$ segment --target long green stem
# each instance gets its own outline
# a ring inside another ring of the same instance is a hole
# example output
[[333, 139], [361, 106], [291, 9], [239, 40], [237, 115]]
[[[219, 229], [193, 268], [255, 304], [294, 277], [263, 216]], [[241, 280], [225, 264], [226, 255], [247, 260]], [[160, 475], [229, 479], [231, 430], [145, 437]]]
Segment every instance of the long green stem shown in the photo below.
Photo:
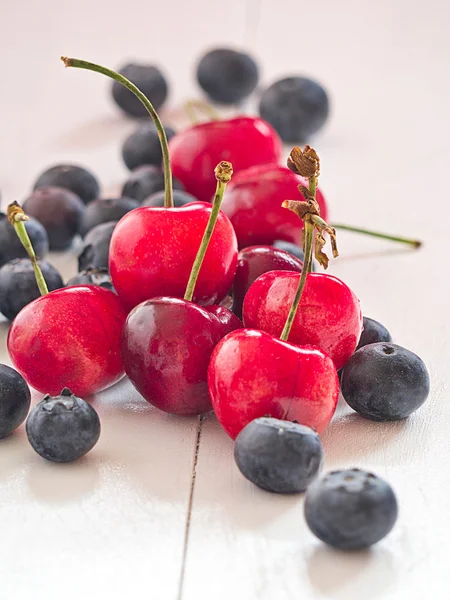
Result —
[[116, 81], [125, 87], [137, 97], [148, 111], [156, 127], [162, 150], [165, 188], [165, 195], [164, 206], [171, 209], [174, 206], [173, 201], [172, 178], [167, 137], [164, 128], [158, 115], [152, 104], [144, 94], [131, 82], [127, 78], [112, 70], [96, 64], [82, 60], [73, 58], [61, 57], [66, 67], [71, 67], [84, 69], [100, 73]]
[[416, 248], [420, 248], [423, 243], [419, 240], [386, 234], [371, 230], [363, 228], [351, 226], [343, 224], [334, 224], [330, 225], [336, 229], [339, 229], [362, 234], [375, 237], [393, 241], [402, 243], [410, 245]]
[[196, 111], [199, 111], [205, 114], [212, 121], [219, 120], [219, 115], [215, 108], [211, 105], [206, 102], [199, 100], [189, 100], [184, 104], [185, 111], [191, 122], [195, 125], [199, 124]]
[[216, 192], [211, 211], [206, 228], [203, 235], [201, 243], [194, 262], [192, 268], [186, 289], [184, 299], [188, 301], [192, 301], [196, 284], [203, 261], [214, 230], [219, 213], [223, 197], [227, 184], [230, 180], [232, 175], [232, 165], [224, 160], [216, 167], [215, 171], [217, 182]]
[[31, 242], [24, 224], [28, 219], [17, 202], [14, 202], [7, 207], [7, 215], [9, 220], [26, 251], [31, 261], [39, 291], [42, 296], [48, 293], [48, 288], [41, 270], [37, 262], [37, 259]]

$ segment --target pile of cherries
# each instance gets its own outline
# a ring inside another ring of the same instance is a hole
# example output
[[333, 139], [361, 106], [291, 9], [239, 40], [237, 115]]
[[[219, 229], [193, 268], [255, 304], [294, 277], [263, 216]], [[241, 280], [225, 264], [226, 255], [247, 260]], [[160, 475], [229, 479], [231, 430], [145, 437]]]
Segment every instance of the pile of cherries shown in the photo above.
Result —
[[[119, 74], [89, 62], [64, 58], [65, 65], [99, 72], [114, 79], [113, 97], [128, 113], [141, 117], [141, 105], [153, 119], [153, 125], [144, 124], [123, 146], [124, 161], [133, 171], [119, 199], [100, 199], [98, 181], [88, 170], [72, 165], [60, 165], [43, 172], [22, 208], [14, 202], [0, 221], [0, 311], [12, 321], [8, 336], [8, 351], [16, 370], [0, 366], [0, 438], [9, 434], [26, 419], [30, 405], [29, 385], [47, 396], [29, 412], [26, 427], [32, 448], [49, 460], [65, 462], [77, 459], [93, 447], [101, 434], [99, 417], [86, 398], [116, 383], [125, 373], [147, 401], [170, 414], [201, 415], [213, 409], [224, 430], [235, 440], [235, 459], [243, 475], [263, 489], [279, 493], [307, 492], [305, 515], [311, 530], [329, 545], [347, 549], [367, 547], [385, 537], [396, 521], [397, 503], [390, 485], [374, 475], [358, 470], [332, 473], [318, 480], [323, 452], [319, 436], [334, 415], [340, 390], [347, 403], [365, 418], [380, 421], [403, 419], [420, 407], [429, 393], [429, 377], [422, 360], [413, 353], [393, 343], [387, 330], [373, 319], [363, 318], [357, 297], [343, 281], [322, 272], [313, 272], [313, 256], [326, 269], [325, 234], [330, 236], [334, 256], [338, 256], [335, 230], [327, 224], [327, 204], [317, 184], [320, 162], [313, 148], [293, 148], [286, 168], [279, 165], [283, 145], [275, 130], [259, 116], [210, 121], [177, 133], [164, 129], [154, 107], [162, 104], [163, 79], [153, 71], [155, 90], [144, 81], [149, 72], [128, 67]], [[79, 232], [85, 239], [79, 259], [80, 273], [64, 287], [60, 275], [42, 259], [48, 249], [66, 249]], [[199, 65], [199, 81], [213, 99], [219, 86], [208, 54]], [[245, 72], [240, 86], [255, 89]], [[228, 64], [221, 53], [220, 65]]]

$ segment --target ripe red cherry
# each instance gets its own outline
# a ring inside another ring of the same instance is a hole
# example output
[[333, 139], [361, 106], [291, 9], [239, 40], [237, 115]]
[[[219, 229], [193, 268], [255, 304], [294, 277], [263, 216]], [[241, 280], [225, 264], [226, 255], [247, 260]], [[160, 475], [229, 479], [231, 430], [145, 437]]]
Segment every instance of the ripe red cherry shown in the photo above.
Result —
[[[255, 245], [271, 245], [276, 240], [285, 240], [293, 243], [301, 244], [303, 223], [297, 215], [281, 206], [284, 200], [305, 200], [298, 189], [299, 184], [308, 185], [306, 181], [285, 167], [274, 165], [256, 166], [241, 172], [230, 182], [223, 202], [222, 209], [229, 217], [235, 229], [238, 240], [239, 248]], [[319, 204], [322, 218], [327, 221], [327, 207], [323, 194], [318, 189], [316, 196]]]
[[200, 414], [212, 409], [207, 384], [207, 370], [210, 357], [215, 346], [229, 328], [229, 322], [225, 327], [214, 314], [201, 307], [191, 302], [175, 298], [163, 297], [152, 299], [137, 306], [128, 316], [122, 335], [121, 350], [126, 372], [133, 384], [146, 400], [158, 408], [166, 412], [184, 415]]
[[242, 317], [242, 307], [245, 295], [252, 284], [260, 275], [267, 272], [277, 270], [288, 270], [297, 272], [301, 272], [303, 264], [301, 260], [297, 258], [288, 252], [269, 246], [253, 246], [244, 249], [239, 252], [236, 273], [233, 284], [233, 312], [240, 317]]
[[274, 129], [260, 118], [248, 117], [240, 117], [221, 121], [213, 121], [197, 125], [179, 133], [172, 137], [169, 144], [173, 175], [183, 183], [187, 192], [202, 201], [211, 201], [215, 189], [214, 168], [221, 160], [231, 161], [235, 174], [254, 165], [273, 163], [280, 161], [282, 150], [281, 141]]
[[242, 321], [230, 310], [226, 307], [222, 305], [211, 305], [203, 307], [207, 312], [215, 316], [218, 321], [218, 327], [219, 335], [220, 339], [232, 331], [238, 329], [243, 328]]
[[[197, 202], [178, 208], [143, 207], [134, 210], [123, 217], [116, 227], [111, 240], [110, 253], [110, 272], [114, 287], [124, 305], [129, 309], [146, 300], [159, 296], [183, 297], [189, 277], [211, 210], [210, 203]], [[231, 288], [236, 268], [237, 258], [237, 243], [233, 228], [228, 218], [221, 212], [219, 216], [205, 256], [195, 289], [194, 301], [203, 304], [219, 303], [226, 295]]]
[[252, 420], [259, 417], [268, 416], [288, 420], [295, 420], [302, 424], [313, 427], [320, 432], [327, 426], [335, 410], [339, 392], [339, 384], [336, 370], [331, 359], [323, 352], [317, 348], [309, 346], [296, 346], [278, 339], [264, 332], [247, 329], [242, 329], [231, 333], [218, 343], [212, 355], [208, 371], [208, 384], [214, 410], [219, 421], [227, 433], [233, 438]]
[[[309, 273], [289, 337], [289, 342], [293, 344], [317, 346], [331, 357], [338, 371], [344, 365], [356, 349], [362, 330], [362, 316], [359, 301], [353, 292], [340, 280], [333, 276], [317, 273]], [[243, 312], [245, 326], [263, 330], [276, 336], [280, 336], [287, 318], [290, 307], [293, 301], [300, 277], [298, 273], [283, 271], [273, 271], [260, 276], [251, 286], [244, 300]]]
[[21, 311], [11, 325], [7, 341], [10, 357], [15, 367], [32, 387], [43, 393], [58, 395], [64, 387], [68, 387], [74, 394], [84, 398], [114, 384], [123, 376], [124, 371], [120, 353], [120, 334], [126, 318], [126, 314], [116, 294], [102, 287], [86, 285], [60, 289], [45, 295], [32, 302]]

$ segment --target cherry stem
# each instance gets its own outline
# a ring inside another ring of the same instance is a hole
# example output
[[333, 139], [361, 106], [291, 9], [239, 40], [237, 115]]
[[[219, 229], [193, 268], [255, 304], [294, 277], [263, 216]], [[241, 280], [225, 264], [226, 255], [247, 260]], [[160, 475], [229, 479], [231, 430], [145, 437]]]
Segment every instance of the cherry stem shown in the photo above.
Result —
[[208, 103], [201, 100], [189, 100], [185, 103], [184, 107], [186, 114], [194, 126], [200, 123], [200, 121], [197, 116], [197, 111], [204, 113], [205, 115], [209, 117], [211, 121], [219, 120], [219, 114], [212, 105]]
[[196, 284], [203, 261], [214, 230], [219, 213], [223, 197], [226, 187], [232, 176], [233, 171], [231, 163], [223, 161], [216, 166], [215, 172], [217, 183], [216, 191], [211, 211], [207, 225], [203, 235], [201, 243], [194, 262], [192, 268], [183, 300], [192, 301]]
[[339, 229], [371, 236], [384, 239], [406, 244], [413, 246], [414, 248], [418, 248], [422, 246], [422, 242], [419, 240], [386, 234], [371, 230], [363, 228], [351, 226], [343, 224], [332, 224], [331, 226], [337, 229]]
[[26, 216], [23, 210], [17, 202], [12, 202], [7, 209], [7, 216], [9, 221], [14, 228], [16, 233], [19, 238], [29, 257], [32, 264], [37, 284], [41, 295], [46, 295], [49, 291], [45, 279], [37, 261], [33, 246], [29, 237], [24, 223], [30, 219]]
[[154, 107], [147, 97], [133, 83], [123, 76], [116, 72], [107, 68], [93, 63], [78, 59], [73, 58], [61, 57], [66, 67], [71, 67], [84, 69], [100, 73], [116, 81], [125, 87], [137, 97], [145, 107], [153, 121], [156, 127], [162, 150], [165, 191], [164, 207], [169, 208], [174, 208], [173, 200], [172, 177], [167, 137], [161, 121]]

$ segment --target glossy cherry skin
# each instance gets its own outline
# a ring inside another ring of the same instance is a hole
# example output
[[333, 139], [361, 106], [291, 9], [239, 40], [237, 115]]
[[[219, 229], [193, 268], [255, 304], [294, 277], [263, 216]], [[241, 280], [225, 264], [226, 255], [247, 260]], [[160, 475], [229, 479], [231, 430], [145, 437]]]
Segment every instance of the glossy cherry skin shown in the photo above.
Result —
[[203, 307], [207, 312], [215, 316], [218, 321], [219, 333], [220, 338], [237, 329], [243, 328], [243, 324], [240, 318], [239, 318], [229, 309], [222, 305], [210, 305]]
[[208, 370], [208, 385], [214, 410], [219, 421], [227, 433], [233, 438], [253, 419], [265, 416], [294, 421], [314, 428], [320, 433], [326, 427], [335, 411], [339, 392], [339, 384], [336, 370], [331, 359], [319, 349], [311, 346], [297, 346], [282, 341], [264, 332], [248, 329], [241, 329], [231, 333], [220, 341], [212, 354]]
[[[179, 208], [145, 207], [135, 209], [123, 217], [116, 227], [112, 236], [109, 255], [110, 272], [114, 287], [124, 305], [129, 309], [146, 300], [159, 296], [183, 297], [185, 292], [189, 277], [211, 210], [210, 203], [196, 202]], [[194, 301], [203, 304], [219, 303], [226, 295], [231, 288], [237, 264], [237, 243], [233, 228], [228, 218], [221, 212], [218, 217], [200, 272], [195, 289]]]
[[200, 414], [212, 409], [207, 384], [207, 370], [210, 357], [215, 346], [223, 335], [217, 318], [196, 304], [175, 298], [161, 297], [144, 302], [133, 309], [128, 316], [122, 335], [121, 350], [126, 373], [136, 388], [148, 402], [165, 412], [184, 415]]
[[[301, 245], [303, 223], [295, 213], [281, 206], [284, 200], [305, 200], [298, 188], [298, 184], [308, 185], [305, 180], [291, 172], [288, 168], [272, 164], [273, 165], [256, 166], [239, 173], [232, 180], [229, 185], [221, 208], [229, 217], [235, 229], [238, 240], [239, 248], [255, 245], [272, 245], [275, 240], [284, 240]], [[328, 211], [324, 197], [320, 190], [317, 190], [317, 198], [321, 211], [322, 218], [327, 221]]]
[[[308, 276], [300, 303], [289, 337], [289, 342], [293, 344], [317, 346], [331, 357], [338, 371], [344, 365], [356, 349], [362, 330], [362, 317], [359, 300], [348, 286], [334, 276], [318, 273], [312, 273]], [[251, 286], [244, 300], [243, 314], [245, 326], [259, 329], [280, 337], [299, 282], [300, 274], [286, 271], [273, 271], [260, 276]]]
[[238, 317], [242, 318], [242, 308], [245, 295], [252, 284], [260, 275], [267, 272], [277, 270], [285, 270], [301, 272], [303, 265], [302, 261], [289, 253], [271, 246], [252, 246], [243, 249], [239, 252], [236, 273], [233, 284], [233, 311]]
[[120, 352], [120, 334], [126, 318], [126, 314], [116, 294], [99, 286], [81, 285], [57, 290], [39, 298], [28, 305], [17, 315], [10, 328], [7, 343], [10, 356], [15, 367], [32, 387], [43, 393], [58, 395], [65, 386], [76, 395], [83, 398], [110, 386], [119, 380], [124, 373]]
[[221, 121], [213, 121], [197, 125], [179, 133], [171, 138], [169, 145], [173, 175], [183, 183], [187, 192], [202, 201], [211, 201], [215, 191], [216, 183], [214, 169], [219, 162], [223, 160], [231, 162], [235, 174], [254, 165], [273, 163], [280, 160], [282, 152], [282, 145], [279, 137], [273, 128], [260, 118], [248, 117], [239, 117]]

